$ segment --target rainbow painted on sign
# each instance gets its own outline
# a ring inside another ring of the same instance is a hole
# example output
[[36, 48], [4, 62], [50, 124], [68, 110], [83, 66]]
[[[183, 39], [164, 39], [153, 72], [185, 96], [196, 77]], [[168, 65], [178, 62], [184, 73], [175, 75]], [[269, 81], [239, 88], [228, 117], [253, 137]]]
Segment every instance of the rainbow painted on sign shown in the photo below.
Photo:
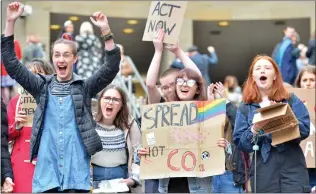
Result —
[[197, 115], [196, 122], [202, 122], [209, 119], [217, 116], [221, 114], [226, 114], [226, 100], [224, 99], [216, 99], [218, 100], [210, 101], [203, 101], [195, 102], [196, 106], [198, 107], [198, 111]]

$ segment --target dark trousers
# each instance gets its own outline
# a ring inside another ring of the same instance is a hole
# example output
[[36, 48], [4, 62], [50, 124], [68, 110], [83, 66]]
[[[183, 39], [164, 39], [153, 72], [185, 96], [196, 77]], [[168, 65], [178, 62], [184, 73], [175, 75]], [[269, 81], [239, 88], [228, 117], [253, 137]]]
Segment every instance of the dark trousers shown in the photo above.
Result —
[[43, 192], [44, 193], [88, 193], [91, 191], [87, 190], [79, 190], [71, 189], [62, 191], [58, 191], [58, 188], [53, 188], [55, 189], [51, 189]]
[[[272, 147], [269, 156], [268, 160], [264, 164], [261, 156], [261, 152], [257, 151], [257, 173], [256, 188], [257, 193], [310, 193], [309, 179], [306, 164], [305, 158], [302, 150], [300, 146], [296, 144], [287, 145], [287, 149], [280, 153], [275, 147]], [[251, 166], [251, 171], [250, 175], [251, 185], [252, 192], [255, 192], [254, 185], [254, 155]]]
[[188, 178], [186, 177], [182, 177], [178, 178], [170, 178], [169, 184], [168, 187], [168, 193], [190, 193], [189, 187], [188, 184]]
[[145, 180], [145, 193], [159, 193], [158, 189], [159, 185], [159, 180], [157, 179], [153, 179], [149, 180]]

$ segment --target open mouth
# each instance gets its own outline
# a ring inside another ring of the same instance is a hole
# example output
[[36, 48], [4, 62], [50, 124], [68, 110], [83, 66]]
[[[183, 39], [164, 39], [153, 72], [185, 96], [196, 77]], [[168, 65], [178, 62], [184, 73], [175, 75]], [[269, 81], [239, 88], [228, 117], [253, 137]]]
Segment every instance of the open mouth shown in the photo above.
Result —
[[180, 89], [181, 93], [183, 93], [187, 94], [189, 91], [189, 89], [181, 89], [181, 91]]
[[67, 68], [67, 66], [61, 66], [63, 65], [59, 66], [58, 65], [58, 70], [61, 72], [65, 72]]
[[113, 110], [113, 108], [109, 107], [107, 107], [106, 109], [106, 113], [107, 112], [111, 113]]
[[260, 79], [260, 81], [266, 81], [267, 79], [267, 77], [265, 76], [261, 76]]

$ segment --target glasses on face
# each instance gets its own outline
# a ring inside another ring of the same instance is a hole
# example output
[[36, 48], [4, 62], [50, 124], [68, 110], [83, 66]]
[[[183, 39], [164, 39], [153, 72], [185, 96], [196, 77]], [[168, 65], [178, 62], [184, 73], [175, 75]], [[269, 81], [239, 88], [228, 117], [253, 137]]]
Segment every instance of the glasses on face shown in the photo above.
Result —
[[161, 89], [163, 91], [169, 91], [174, 87], [175, 83], [175, 82], [170, 83], [172, 84], [162, 86]]
[[181, 86], [184, 85], [185, 82], [187, 86], [192, 87], [196, 84], [196, 81], [192, 79], [186, 80], [185, 80], [182, 78], [177, 78], [176, 82], [177, 80], [177, 85]]
[[123, 101], [119, 98], [106, 96], [103, 96], [102, 99], [103, 99], [105, 103], [110, 103], [111, 102], [116, 105], [118, 105]]

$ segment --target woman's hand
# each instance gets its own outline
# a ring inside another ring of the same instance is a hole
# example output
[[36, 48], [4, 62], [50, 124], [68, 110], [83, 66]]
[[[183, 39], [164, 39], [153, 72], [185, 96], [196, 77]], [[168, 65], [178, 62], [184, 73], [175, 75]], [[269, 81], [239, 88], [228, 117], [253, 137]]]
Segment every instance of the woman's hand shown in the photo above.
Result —
[[15, 121], [16, 125], [18, 125], [20, 127], [24, 126], [27, 122], [27, 117], [25, 112], [20, 110], [16, 115], [15, 117]]
[[9, 177], [7, 177], [4, 182], [3, 185], [2, 192], [9, 193], [11, 193], [13, 190], [14, 184], [11, 178]]
[[154, 47], [156, 52], [161, 52], [162, 54], [163, 50], [163, 42], [165, 34], [165, 33], [162, 29], [158, 29], [155, 34], [153, 40]]
[[270, 122], [268, 121], [264, 121], [257, 123], [253, 124], [253, 126], [251, 128], [251, 132], [255, 135], [257, 135], [260, 131], [261, 128], [262, 130], [262, 127], [266, 125], [266, 124]]
[[227, 144], [227, 143], [226, 139], [222, 138], [220, 138], [217, 143], [217, 146], [224, 148], [226, 148]]
[[176, 44], [168, 44], [164, 47], [166, 48], [171, 52], [175, 54], [176, 57], [179, 57], [181, 50], [180, 45], [179, 47], [179, 42], [178, 40]]
[[91, 22], [95, 25], [99, 27], [103, 35], [106, 35], [111, 31], [108, 23], [107, 17], [101, 12], [95, 12], [94, 14], [93, 12], [93, 17], [90, 17]]
[[214, 88], [215, 92], [217, 92], [219, 94], [221, 98], [227, 99], [227, 95], [226, 90], [224, 86], [221, 82], [217, 83], [219, 82], [216, 82], [215, 86], [215, 90]]
[[135, 181], [133, 179], [129, 178], [125, 179], [124, 179], [119, 182], [122, 183], [126, 183], [127, 186], [134, 186], [135, 185]]
[[23, 5], [19, 2], [13, 2], [9, 4], [7, 8], [7, 13], [6, 18], [7, 22], [15, 22], [22, 14], [24, 10], [24, 9]]
[[137, 153], [139, 158], [142, 156], [150, 154], [149, 153], [149, 151], [148, 150], [144, 148], [140, 148]]
[[214, 92], [215, 90], [214, 91], [215, 87], [215, 86], [212, 82], [208, 87], [207, 92], [209, 102], [210, 101], [211, 101], [215, 100], [215, 96]]

